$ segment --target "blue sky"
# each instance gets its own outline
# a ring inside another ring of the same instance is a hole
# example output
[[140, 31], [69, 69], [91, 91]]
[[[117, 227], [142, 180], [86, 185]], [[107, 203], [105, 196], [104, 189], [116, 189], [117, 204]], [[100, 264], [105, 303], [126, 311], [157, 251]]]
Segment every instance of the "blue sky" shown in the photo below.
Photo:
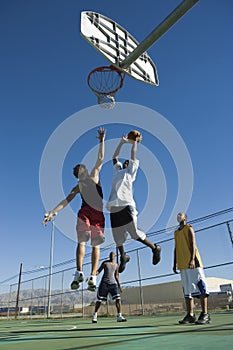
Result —
[[[42, 155], [48, 141], [55, 130], [72, 116], [87, 110], [92, 114], [85, 132], [79, 136], [68, 152], [61, 170], [63, 190], [66, 195], [75, 183], [71, 168], [96, 146], [96, 125], [106, 119], [107, 140], [113, 140], [132, 129], [138, 128], [144, 136], [140, 151], [142, 156], [148, 150], [156, 157], [158, 168], [152, 168], [146, 173], [140, 170], [135, 185], [135, 197], [139, 211], [143, 209], [147, 198], [149, 185], [159, 192], [161, 187], [159, 182], [166, 178], [166, 196], [163, 207], [159, 196], [154, 199], [154, 208], [148, 208], [148, 217], [152, 217], [155, 210], [161, 206], [161, 211], [149, 231], [155, 231], [166, 227], [170, 218], [179, 186], [185, 193], [185, 184], [178, 184], [176, 164], [164, 144], [138, 124], [133, 112], [135, 105], [157, 113], [175, 129], [183, 140], [191, 159], [194, 177], [192, 195], [187, 211], [190, 220], [232, 207], [233, 202], [232, 181], [232, 112], [233, 108], [232, 89], [233, 69], [232, 65], [233, 53], [232, 37], [233, 31], [232, 15], [233, 5], [231, 0], [212, 0], [200, 1], [147, 51], [156, 64], [160, 83], [159, 87], [144, 84], [127, 76], [123, 87], [115, 97], [120, 106], [113, 112], [99, 110], [95, 97], [87, 86], [87, 75], [94, 68], [109, 63], [80, 36], [80, 12], [88, 10], [100, 13], [114, 20], [129, 31], [138, 41], [142, 41], [180, 2], [175, 0], [153, 1], [146, 0], [141, 4], [133, 4], [130, 0], [114, 2], [103, 1], [27, 0], [1, 0], [0, 8], [1, 53], [0, 57], [1, 77], [0, 83], [1, 95], [1, 201], [2, 205], [1, 240], [1, 265], [0, 282], [18, 273], [20, 262], [26, 271], [49, 263], [50, 227], [43, 228], [41, 223], [45, 210], [40, 191], [39, 176]], [[58, 263], [75, 257], [76, 242], [56, 229], [55, 238], [54, 263]], [[217, 231], [216, 237], [220, 263], [232, 260], [232, 248], [226, 232]], [[208, 235], [200, 242], [204, 261], [214, 265], [216, 244], [215, 238]], [[164, 249], [163, 259], [155, 273], [160, 274], [171, 272], [172, 260], [172, 245]], [[112, 172], [111, 161], [105, 163], [101, 175], [106, 200], [110, 191]], [[130, 103], [130, 112], [124, 123], [120, 114]], [[54, 159], [59, 158], [59, 153], [63, 145], [61, 141], [53, 150]], [[76, 199], [71, 203], [74, 213], [79, 209], [80, 200]], [[110, 157], [114, 150], [112, 143], [106, 151]], [[232, 219], [232, 213], [218, 220]], [[139, 246], [131, 242], [128, 249]], [[226, 272], [224, 277], [233, 278]], [[58, 203], [54, 195], [54, 206]], [[160, 178], [156, 170], [160, 169]], [[106, 221], [110, 220], [106, 212]], [[148, 184], [148, 179], [154, 183]], [[150, 266], [147, 273], [152, 271]]]

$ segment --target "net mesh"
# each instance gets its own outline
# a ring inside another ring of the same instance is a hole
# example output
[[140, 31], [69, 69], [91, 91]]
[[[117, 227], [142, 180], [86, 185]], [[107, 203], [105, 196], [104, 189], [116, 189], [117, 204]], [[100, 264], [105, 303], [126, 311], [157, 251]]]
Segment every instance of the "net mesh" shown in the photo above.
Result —
[[97, 95], [98, 101], [99, 106], [103, 108], [110, 109], [114, 108], [115, 104], [115, 100], [114, 96], [102, 94], [99, 94]]
[[100, 67], [95, 69], [89, 74], [88, 79], [88, 84], [92, 91], [94, 92], [98, 99], [98, 103], [100, 107], [107, 108], [113, 108], [115, 104], [115, 100], [114, 97], [117, 91], [122, 87], [124, 78], [124, 73], [123, 73], [112, 66], [108, 67]]

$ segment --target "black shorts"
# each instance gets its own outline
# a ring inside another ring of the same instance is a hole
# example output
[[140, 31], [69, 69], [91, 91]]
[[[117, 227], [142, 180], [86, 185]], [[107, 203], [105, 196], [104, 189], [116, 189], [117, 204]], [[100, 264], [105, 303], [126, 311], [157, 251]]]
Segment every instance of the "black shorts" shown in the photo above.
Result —
[[136, 240], [140, 239], [143, 240], [147, 237], [146, 236], [144, 232], [137, 228], [137, 213], [136, 208], [133, 207], [129, 205], [128, 206], [122, 207], [111, 207], [110, 215], [113, 238], [117, 246], [121, 246], [126, 240], [129, 233], [132, 239]]
[[111, 227], [114, 228], [115, 228], [127, 225], [128, 224], [133, 221], [132, 211], [131, 206], [128, 205], [124, 207], [111, 207], [110, 217], [111, 221]]
[[98, 289], [97, 296], [98, 301], [103, 302], [103, 301], [107, 301], [107, 297], [109, 293], [110, 294], [112, 298], [112, 300], [119, 300], [120, 298], [120, 296], [117, 284], [110, 284], [103, 282], [101, 282]]

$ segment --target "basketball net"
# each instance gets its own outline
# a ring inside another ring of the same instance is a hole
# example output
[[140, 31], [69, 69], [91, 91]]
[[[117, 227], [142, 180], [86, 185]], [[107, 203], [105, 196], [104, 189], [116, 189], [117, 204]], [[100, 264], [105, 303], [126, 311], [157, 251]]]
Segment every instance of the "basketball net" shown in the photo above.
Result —
[[99, 106], [102, 108], [111, 109], [113, 109], [115, 105], [115, 99], [113, 95], [98, 94], [97, 97]]
[[115, 104], [115, 99], [114, 97], [117, 91], [123, 86], [123, 82], [125, 74], [113, 66], [104, 66], [96, 68], [89, 73], [88, 78], [88, 84], [90, 88], [97, 97], [98, 102], [99, 106], [103, 108], [110, 109], [114, 108]]

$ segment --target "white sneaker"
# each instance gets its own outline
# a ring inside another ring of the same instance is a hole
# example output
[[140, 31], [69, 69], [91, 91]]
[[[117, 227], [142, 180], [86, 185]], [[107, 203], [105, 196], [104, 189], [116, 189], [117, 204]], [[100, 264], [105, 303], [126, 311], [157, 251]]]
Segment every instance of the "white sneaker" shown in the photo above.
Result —
[[92, 318], [92, 323], [97, 323], [97, 315], [94, 314]]
[[80, 271], [76, 270], [74, 276], [74, 278], [71, 284], [71, 289], [73, 290], [77, 290], [79, 288], [80, 284], [80, 283], [84, 281], [84, 275], [82, 271]]
[[87, 278], [88, 288], [89, 291], [95, 291], [96, 289], [96, 276], [92, 275]]
[[117, 322], [125, 322], [128, 320], [122, 316], [117, 316]]

